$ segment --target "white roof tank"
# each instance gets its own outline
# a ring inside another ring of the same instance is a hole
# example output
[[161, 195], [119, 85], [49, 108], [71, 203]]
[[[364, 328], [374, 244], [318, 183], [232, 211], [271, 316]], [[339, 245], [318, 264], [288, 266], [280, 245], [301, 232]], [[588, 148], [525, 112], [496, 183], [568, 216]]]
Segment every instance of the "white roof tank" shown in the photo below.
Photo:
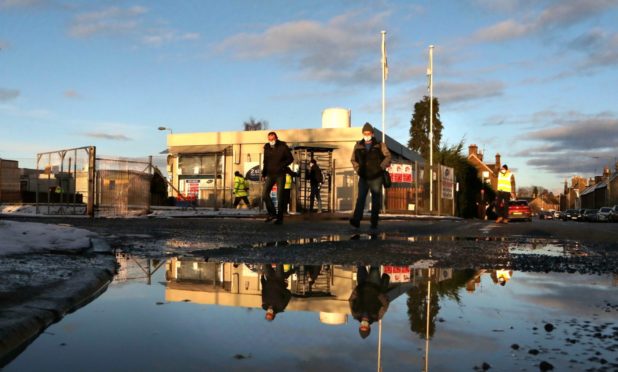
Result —
[[343, 108], [327, 108], [322, 113], [322, 128], [351, 128], [351, 110]]

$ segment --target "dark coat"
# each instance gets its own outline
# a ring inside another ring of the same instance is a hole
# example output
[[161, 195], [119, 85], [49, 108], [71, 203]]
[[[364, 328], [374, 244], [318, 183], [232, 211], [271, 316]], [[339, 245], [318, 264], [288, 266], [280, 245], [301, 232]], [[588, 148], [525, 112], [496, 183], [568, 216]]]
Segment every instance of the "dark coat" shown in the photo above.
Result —
[[385, 144], [377, 141], [377, 140], [374, 136], [368, 152], [366, 148], [364, 139], [356, 143], [352, 154], [351, 161], [355, 171], [359, 176], [368, 180], [372, 180], [377, 178], [382, 177], [383, 172], [391, 164], [391, 156], [390, 152]]
[[272, 306], [274, 313], [279, 313], [284, 311], [288, 304], [291, 298], [291, 292], [287, 289], [287, 285], [284, 280], [273, 277], [267, 278], [263, 276], [261, 277], [262, 293], [262, 309], [267, 310], [269, 306]]
[[380, 286], [370, 282], [366, 282], [358, 285], [354, 290], [349, 300], [350, 307], [353, 317], [361, 322], [363, 316], [367, 316], [370, 324], [382, 318], [387, 310], [389, 305], [389, 301], [386, 295], [381, 290]]
[[264, 155], [262, 171], [262, 176], [264, 177], [268, 176], [272, 177], [286, 174], [286, 169], [294, 160], [293, 156], [288, 146], [284, 141], [276, 140], [274, 147], [271, 147], [269, 143], [264, 144]]
[[319, 186], [322, 182], [323, 184], [323, 177], [322, 172], [318, 165], [316, 163], [314, 166], [309, 169], [307, 178], [309, 179], [311, 187], [312, 186]]

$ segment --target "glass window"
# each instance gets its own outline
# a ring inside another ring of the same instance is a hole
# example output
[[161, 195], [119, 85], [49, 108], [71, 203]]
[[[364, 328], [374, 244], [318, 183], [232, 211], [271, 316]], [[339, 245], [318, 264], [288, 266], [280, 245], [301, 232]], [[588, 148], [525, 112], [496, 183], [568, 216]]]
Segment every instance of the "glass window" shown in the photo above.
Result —
[[[221, 174], [223, 169], [223, 156], [220, 154], [216, 154], [189, 155], [184, 155], [179, 158], [179, 167], [182, 175], [215, 175], [215, 169], [217, 170], [217, 174]], [[215, 165], [215, 157], [217, 163]]]

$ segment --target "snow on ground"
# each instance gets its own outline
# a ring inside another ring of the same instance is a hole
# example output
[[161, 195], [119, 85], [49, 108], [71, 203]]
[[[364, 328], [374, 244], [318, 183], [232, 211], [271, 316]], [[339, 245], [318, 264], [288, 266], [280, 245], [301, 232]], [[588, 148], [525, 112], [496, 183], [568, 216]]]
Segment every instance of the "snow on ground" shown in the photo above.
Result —
[[2, 220], [0, 223], [0, 257], [11, 254], [31, 253], [57, 251], [79, 251], [91, 247], [91, 237], [96, 236], [92, 232], [82, 229], [74, 228], [64, 225], [56, 225], [39, 223], [10, 221]]

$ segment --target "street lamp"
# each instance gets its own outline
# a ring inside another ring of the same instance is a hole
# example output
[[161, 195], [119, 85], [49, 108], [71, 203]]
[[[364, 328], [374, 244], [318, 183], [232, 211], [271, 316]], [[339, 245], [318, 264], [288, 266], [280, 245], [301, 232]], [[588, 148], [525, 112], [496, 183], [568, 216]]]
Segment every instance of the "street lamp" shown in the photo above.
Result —
[[158, 129], [158, 130], [162, 131], [167, 130], [170, 132], [171, 135], [173, 133], [171, 128], [167, 127], [159, 126]]

